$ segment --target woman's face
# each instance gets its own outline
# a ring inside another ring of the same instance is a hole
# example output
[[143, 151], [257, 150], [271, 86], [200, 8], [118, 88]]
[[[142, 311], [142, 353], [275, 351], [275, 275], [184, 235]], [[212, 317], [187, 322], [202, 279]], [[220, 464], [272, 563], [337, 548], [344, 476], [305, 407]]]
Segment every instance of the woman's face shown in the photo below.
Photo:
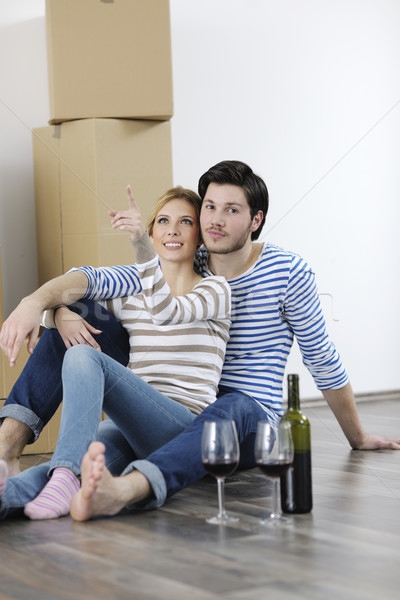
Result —
[[154, 223], [152, 235], [152, 239], [155, 250], [160, 257], [167, 260], [179, 262], [186, 260], [192, 260], [199, 243], [199, 223], [196, 211], [192, 204], [186, 200], [182, 199], [172, 199], [167, 202], [157, 214]]

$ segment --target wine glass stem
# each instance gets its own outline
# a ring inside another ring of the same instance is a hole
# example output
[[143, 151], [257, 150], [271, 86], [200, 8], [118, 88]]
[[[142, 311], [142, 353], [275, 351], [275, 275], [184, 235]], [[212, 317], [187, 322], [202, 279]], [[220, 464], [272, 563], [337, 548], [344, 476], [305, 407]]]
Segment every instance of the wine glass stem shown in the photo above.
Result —
[[279, 516], [283, 513], [281, 511], [280, 498], [280, 482], [279, 477], [277, 477], [273, 479], [273, 515]]
[[219, 478], [217, 479], [218, 487], [218, 492], [219, 512], [218, 517], [220, 518], [225, 516], [226, 514], [225, 509], [224, 488], [224, 479]]

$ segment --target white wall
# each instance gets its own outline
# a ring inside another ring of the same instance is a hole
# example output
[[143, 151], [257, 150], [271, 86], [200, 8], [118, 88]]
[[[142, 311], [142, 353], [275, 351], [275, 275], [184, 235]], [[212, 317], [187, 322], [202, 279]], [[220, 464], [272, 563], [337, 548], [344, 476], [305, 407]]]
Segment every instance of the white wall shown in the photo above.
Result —
[[[174, 182], [196, 188], [199, 175], [211, 165], [223, 159], [239, 159], [249, 163], [268, 185], [271, 199], [270, 211], [262, 238], [303, 254], [316, 271], [329, 330], [343, 357], [356, 393], [400, 389], [398, 338], [400, 333], [399, 304], [399, 196], [400, 114], [399, 41], [400, 3], [392, 0], [171, 0], [175, 115], [172, 119]], [[37, 285], [35, 243], [31, 129], [48, 123], [47, 75], [43, 0], [0, 0], [0, 134], [0, 244], [3, 256], [4, 299], [6, 314]], [[288, 369], [300, 372], [303, 396], [314, 397], [318, 394], [295, 348]]]
[[47, 90], [47, 73], [44, 13], [44, 0], [0, 0], [0, 189], [0, 245], [2, 249], [2, 261], [5, 311], [7, 315], [21, 298], [37, 287], [36, 246], [35, 218], [33, 188], [32, 143], [31, 128], [46, 125], [49, 117], [49, 106]]

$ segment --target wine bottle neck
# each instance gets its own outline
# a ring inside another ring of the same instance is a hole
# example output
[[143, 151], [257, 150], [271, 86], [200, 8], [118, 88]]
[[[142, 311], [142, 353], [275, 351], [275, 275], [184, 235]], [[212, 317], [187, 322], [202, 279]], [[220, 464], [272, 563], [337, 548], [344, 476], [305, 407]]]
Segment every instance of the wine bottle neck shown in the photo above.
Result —
[[300, 403], [298, 398], [293, 398], [295, 397], [290, 398], [289, 396], [288, 401], [288, 409], [290, 410], [294, 410], [299, 411], [300, 409]]
[[300, 409], [299, 380], [298, 375], [288, 375], [288, 410], [294, 410], [299, 411]]

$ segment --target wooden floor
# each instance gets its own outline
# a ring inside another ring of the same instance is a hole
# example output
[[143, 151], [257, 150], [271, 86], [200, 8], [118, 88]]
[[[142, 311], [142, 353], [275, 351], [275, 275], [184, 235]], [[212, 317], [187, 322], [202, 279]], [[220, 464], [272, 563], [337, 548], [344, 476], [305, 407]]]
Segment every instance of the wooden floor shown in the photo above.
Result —
[[[57, 599], [179, 599], [286, 600], [311, 599], [354, 600], [399, 599], [400, 592], [400, 451], [363, 452], [350, 450], [333, 416], [326, 407], [308, 407], [307, 412], [312, 424], [314, 509], [312, 514], [293, 517], [292, 523], [279, 528], [259, 525], [258, 520], [270, 510], [271, 487], [267, 478], [256, 470], [235, 474], [226, 484], [227, 509], [240, 517], [239, 523], [222, 527], [206, 524], [203, 520], [217, 510], [217, 492], [215, 480], [207, 479], [178, 494], [161, 509], [143, 514], [132, 514], [77, 524], [68, 517], [53, 521], [35, 522], [22, 519], [0, 522], [0, 599], [52, 600]], [[365, 428], [372, 432], [400, 437], [400, 398], [359, 404], [359, 411]], [[25, 457], [25, 466], [39, 458]]]

